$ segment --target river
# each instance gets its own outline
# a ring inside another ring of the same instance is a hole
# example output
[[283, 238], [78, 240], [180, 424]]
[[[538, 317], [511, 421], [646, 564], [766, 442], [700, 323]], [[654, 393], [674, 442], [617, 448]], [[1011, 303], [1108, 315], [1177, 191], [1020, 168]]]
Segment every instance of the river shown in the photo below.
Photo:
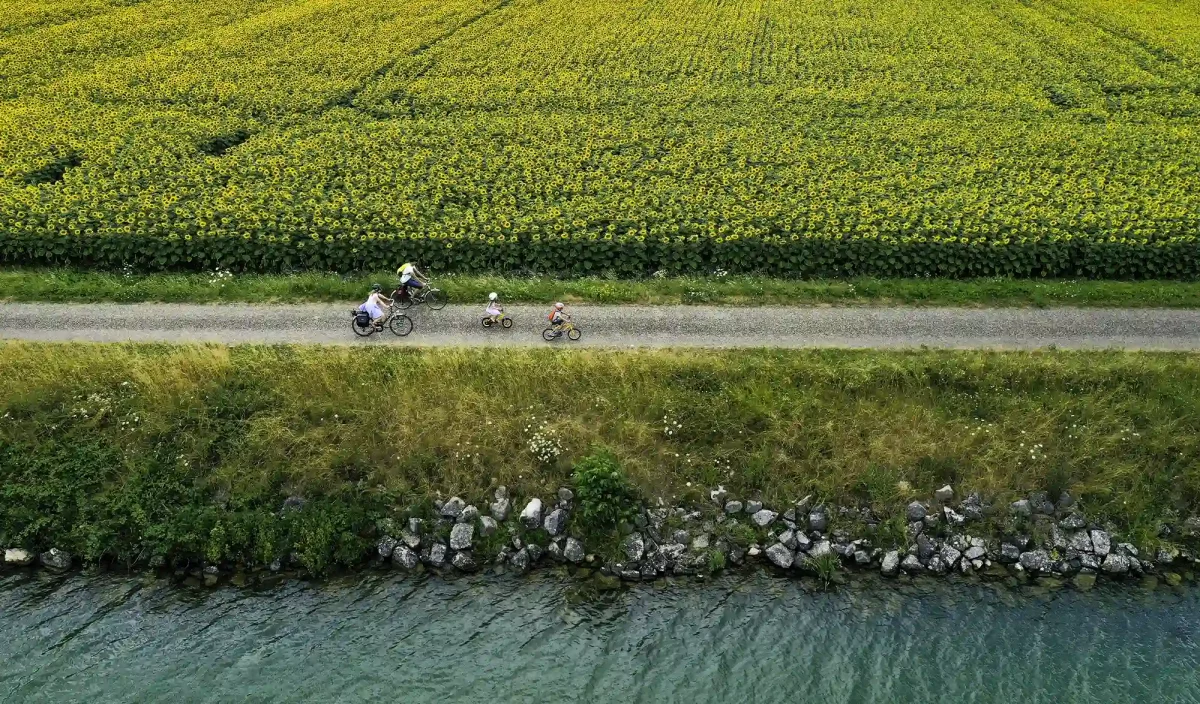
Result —
[[11, 573], [0, 579], [0, 702], [170, 702], [392, 702], [833, 702], [1200, 702], [1200, 590], [1148, 592], [1136, 586], [1031, 594], [980, 586], [932, 584], [899, 588], [863, 582], [826, 593], [762, 574], [731, 576], [704, 583], [645, 585], [618, 593], [580, 594], [576, 581], [553, 573], [520, 578], [483, 577], [451, 580], [373, 574], [318, 583], [295, 581], [265, 589], [192, 589], [153, 578]]

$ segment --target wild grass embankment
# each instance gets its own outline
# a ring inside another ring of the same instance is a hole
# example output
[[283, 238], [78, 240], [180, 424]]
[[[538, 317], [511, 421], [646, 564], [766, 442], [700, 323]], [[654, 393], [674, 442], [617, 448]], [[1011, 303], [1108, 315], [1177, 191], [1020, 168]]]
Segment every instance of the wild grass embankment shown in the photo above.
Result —
[[[1003, 499], [1028, 490], [1071, 491], [1091, 515], [1114, 522], [1132, 536], [1154, 541], [1159, 521], [1200, 507], [1200, 356], [1108, 353], [874, 352], [652, 352], [462, 351], [141, 345], [49, 345], [9, 343], [0, 346], [0, 544], [64, 548], [91, 561], [106, 558], [130, 564], [182, 556], [260, 564], [292, 551], [312, 570], [364, 561], [378, 520], [423, 511], [438, 490], [477, 500], [502, 483], [519, 499], [569, 483], [571, 464], [598, 446], [610, 447], [645, 497], [700, 497], [719, 483], [740, 494], [783, 502], [810, 492], [825, 500], [868, 503], [888, 517], [944, 483]], [[288, 496], [304, 497], [306, 511], [280, 513]]]
[[[604, 304], [835, 305], [906, 305], [1036, 307], [1051, 306], [1200, 308], [1200, 281], [1144, 281], [1034, 280], [987, 278], [964, 280], [936, 279], [873, 279], [807, 280], [752, 276], [668, 277], [628, 280], [585, 278], [449, 275], [437, 277], [436, 284], [455, 302], [483, 302], [493, 290], [507, 302], [546, 303], [557, 301]], [[341, 302], [362, 300], [374, 282], [388, 287], [396, 281], [393, 273], [383, 271], [351, 275], [302, 273], [288, 275], [234, 274], [229, 272], [136, 274], [64, 269], [12, 269], [0, 272], [0, 300], [20, 302], [164, 302], [187, 303]]]

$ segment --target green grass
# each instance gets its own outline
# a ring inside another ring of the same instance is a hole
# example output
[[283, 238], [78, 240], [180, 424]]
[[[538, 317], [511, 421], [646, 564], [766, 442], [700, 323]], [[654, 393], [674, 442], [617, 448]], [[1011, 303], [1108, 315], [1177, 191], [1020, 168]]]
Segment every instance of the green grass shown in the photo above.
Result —
[[[741, 276], [631, 280], [527, 278], [452, 275], [438, 278], [435, 283], [457, 302], [481, 302], [494, 290], [509, 302], [549, 303], [557, 300], [598, 304], [843, 305], [1054, 306], [1159, 307], [1200, 307], [1200, 282], [1148, 281], [1039, 281], [1008, 279], [947, 280], [931, 279], [867, 279], [811, 281]], [[394, 285], [395, 275], [385, 273], [344, 276], [332, 274], [255, 275], [179, 274], [128, 275], [67, 270], [0, 270], [0, 300], [17, 301], [106, 302], [184, 302], [197, 303], [294, 301], [343, 302], [364, 298], [371, 284]]]
[[[92, 560], [107, 556], [129, 564], [178, 555], [260, 563], [292, 551], [314, 570], [362, 561], [380, 521], [424, 511], [435, 492], [460, 495], [482, 507], [496, 485], [508, 485], [516, 501], [570, 484], [574, 462], [602, 447], [610, 448], [637, 491], [650, 500], [700, 495], [720, 483], [737, 495], [781, 503], [811, 493], [826, 501], [869, 503], [889, 520], [913, 497], [926, 497], [944, 482], [1006, 500], [1030, 490], [1070, 490], [1090, 514], [1112, 521], [1133, 537], [1153, 538], [1159, 521], [1186, 516], [1200, 508], [1200, 357], [1176, 354], [802, 351], [623, 351], [347, 349], [278, 346], [50, 345], [12, 342], [0, 345], [0, 545], [59, 546]], [[304, 511], [278, 513], [285, 496], [307, 498]], [[530, 443], [562, 448], [538, 458]]]

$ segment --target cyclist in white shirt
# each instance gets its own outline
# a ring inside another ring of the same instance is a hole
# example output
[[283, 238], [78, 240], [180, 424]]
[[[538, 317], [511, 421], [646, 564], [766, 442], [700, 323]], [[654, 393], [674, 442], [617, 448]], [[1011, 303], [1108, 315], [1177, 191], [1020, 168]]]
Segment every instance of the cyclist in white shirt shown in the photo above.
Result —
[[386, 315], [387, 307], [392, 306], [392, 300], [382, 295], [382, 287], [379, 283], [372, 286], [372, 292], [364, 303], [359, 308], [360, 311], [365, 311], [370, 315], [373, 325], [378, 329], [382, 329], [382, 320]]

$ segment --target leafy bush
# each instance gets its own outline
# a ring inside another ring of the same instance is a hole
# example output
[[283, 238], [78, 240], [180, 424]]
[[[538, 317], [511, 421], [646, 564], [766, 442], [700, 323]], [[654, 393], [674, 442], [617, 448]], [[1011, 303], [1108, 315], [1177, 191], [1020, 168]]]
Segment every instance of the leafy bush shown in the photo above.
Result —
[[356, 503], [354, 499], [331, 498], [310, 502], [297, 512], [297, 534], [295, 538], [295, 546], [299, 560], [306, 569], [317, 574], [325, 573], [333, 565], [353, 565], [362, 561], [372, 546], [366, 536], [381, 513], [372, 509], [369, 502]]
[[602, 450], [580, 460], [574, 467], [573, 476], [576, 503], [575, 518], [586, 531], [596, 533], [611, 531], [622, 521], [632, 521], [639, 505], [637, 493], [621, 469], [618, 460], [611, 451]]
[[282, 496], [273, 495], [242, 497], [245, 508], [215, 504], [204, 489], [204, 478], [151, 451], [124, 463], [113, 437], [76, 431], [68, 441], [55, 434], [38, 443], [13, 443], [0, 438], [0, 545], [21, 545], [43, 550], [55, 545], [88, 561], [113, 560], [126, 565], [145, 564], [155, 559], [265, 564], [294, 552], [302, 566], [319, 575], [334, 566], [359, 564], [370, 551], [373, 524], [385, 513], [371, 497], [351, 495], [314, 498], [297, 511], [278, 512]]
[[727, 560], [724, 552], [715, 549], [711, 549], [708, 554], [707, 565], [709, 573], [715, 574], [720, 572], [726, 568]]

